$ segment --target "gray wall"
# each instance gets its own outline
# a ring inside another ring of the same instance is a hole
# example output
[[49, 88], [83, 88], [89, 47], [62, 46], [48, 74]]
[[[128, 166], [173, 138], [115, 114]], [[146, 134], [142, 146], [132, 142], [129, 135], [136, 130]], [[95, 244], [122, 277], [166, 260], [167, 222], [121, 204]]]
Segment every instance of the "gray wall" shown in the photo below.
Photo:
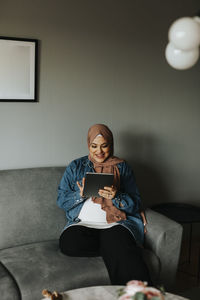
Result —
[[199, 157], [200, 149], [199, 131], [200, 127], [199, 111], [200, 107], [200, 62], [188, 71], [178, 71], [173, 69], [166, 63], [164, 52], [167, 42], [167, 34], [170, 24], [179, 17], [194, 15], [199, 9], [199, 0], [174, 0], [168, 1], [154, 0], [148, 1], [138, 0], [19, 0], [1, 0], [0, 9], [0, 35], [14, 37], [35, 38], [39, 40], [39, 103], [0, 103], [0, 169], [10, 169], [43, 166], [62, 166], [77, 157], [87, 154], [86, 136], [88, 128], [91, 124], [99, 122], [108, 124], [113, 131], [115, 138], [115, 154], [128, 160], [134, 168], [138, 184], [146, 205], [165, 201], [194, 203], [199, 204], [200, 198], [200, 161]]

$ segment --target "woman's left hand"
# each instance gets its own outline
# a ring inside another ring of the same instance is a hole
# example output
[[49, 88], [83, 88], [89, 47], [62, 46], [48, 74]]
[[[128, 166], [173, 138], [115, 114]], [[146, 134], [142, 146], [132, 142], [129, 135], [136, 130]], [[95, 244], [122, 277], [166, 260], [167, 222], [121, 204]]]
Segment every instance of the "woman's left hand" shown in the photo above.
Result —
[[140, 214], [141, 215], [144, 227], [144, 234], [148, 233], [147, 232], [147, 227], [146, 229], [147, 222], [146, 217], [143, 211], [141, 211]]
[[100, 189], [98, 193], [99, 193], [100, 196], [104, 198], [108, 199], [112, 200], [111, 199], [115, 198], [115, 196], [117, 192], [117, 191], [116, 187], [113, 186], [109, 187], [105, 186], [107, 187], [104, 187], [104, 189]]

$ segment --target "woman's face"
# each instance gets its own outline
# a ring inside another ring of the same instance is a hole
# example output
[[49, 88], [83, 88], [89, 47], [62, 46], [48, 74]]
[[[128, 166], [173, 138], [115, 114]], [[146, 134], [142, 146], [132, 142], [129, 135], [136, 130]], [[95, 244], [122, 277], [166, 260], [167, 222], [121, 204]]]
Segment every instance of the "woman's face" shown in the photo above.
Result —
[[99, 135], [92, 141], [92, 142], [90, 145], [89, 150], [91, 158], [93, 158], [96, 162], [101, 163], [105, 161], [111, 154], [111, 145], [105, 140], [103, 136]]

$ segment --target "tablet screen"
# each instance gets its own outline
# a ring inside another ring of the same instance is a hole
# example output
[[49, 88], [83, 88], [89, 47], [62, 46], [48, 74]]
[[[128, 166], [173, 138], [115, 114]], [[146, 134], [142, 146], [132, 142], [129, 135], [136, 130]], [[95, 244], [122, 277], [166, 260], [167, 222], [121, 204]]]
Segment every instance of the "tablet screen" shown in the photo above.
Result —
[[98, 193], [99, 189], [104, 189], [105, 186], [112, 186], [113, 184], [114, 179], [114, 175], [109, 173], [93, 173], [87, 172], [85, 178], [85, 182], [83, 194], [86, 197], [100, 197]]

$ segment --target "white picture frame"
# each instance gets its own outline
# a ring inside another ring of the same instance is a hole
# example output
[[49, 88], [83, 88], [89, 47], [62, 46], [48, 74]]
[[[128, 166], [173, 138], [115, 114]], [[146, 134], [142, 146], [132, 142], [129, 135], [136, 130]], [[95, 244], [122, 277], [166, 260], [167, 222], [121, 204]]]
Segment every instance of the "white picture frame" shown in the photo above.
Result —
[[11, 38], [9, 37], [0, 37], [0, 102], [5, 102], [9, 101], [16, 102], [37, 102], [37, 55], [38, 41], [34, 39]]

